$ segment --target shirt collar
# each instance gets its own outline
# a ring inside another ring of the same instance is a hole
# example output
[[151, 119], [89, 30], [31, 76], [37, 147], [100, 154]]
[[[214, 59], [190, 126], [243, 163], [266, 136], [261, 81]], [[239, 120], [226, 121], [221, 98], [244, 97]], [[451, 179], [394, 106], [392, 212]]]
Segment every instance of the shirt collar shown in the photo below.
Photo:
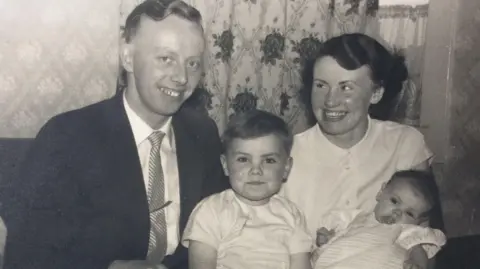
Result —
[[163, 132], [170, 143], [171, 144], [172, 135], [171, 126], [172, 117], [169, 117], [163, 126], [156, 130], [152, 129], [129, 105], [124, 92], [123, 97], [123, 102], [124, 106], [134, 137], [137, 147], [146, 139], [147, 139], [150, 134], [155, 131], [159, 131]]
[[319, 138], [325, 142], [326, 143], [322, 143], [322, 145], [329, 145], [332, 149], [333, 150], [337, 150], [342, 152], [346, 151], [350, 151], [357, 148], [361, 146], [370, 134], [372, 131], [371, 132], [372, 124], [372, 120], [369, 115], [368, 117], [367, 115], [368, 124], [367, 129], [365, 134], [362, 138], [361, 140], [351, 147], [347, 149], [342, 148], [337, 146], [328, 140], [328, 139], [324, 134], [321, 129], [318, 123], [314, 125], [312, 132], [314, 140], [319, 139]]

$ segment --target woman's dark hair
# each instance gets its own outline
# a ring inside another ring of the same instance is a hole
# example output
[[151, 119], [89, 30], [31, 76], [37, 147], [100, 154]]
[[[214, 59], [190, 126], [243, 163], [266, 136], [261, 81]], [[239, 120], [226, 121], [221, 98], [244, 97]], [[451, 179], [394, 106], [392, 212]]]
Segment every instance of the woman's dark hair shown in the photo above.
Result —
[[303, 82], [302, 97], [307, 108], [311, 108], [311, 93], [313, 82], [313, 74], [316, 61], [321, 58], [327, 56], [333, 57], [340, 66], [348, 70], [355, 70], [365, 65], [369, 67], [371, 71], [371, 80], [379, 87], [384, 87], [384, 92], [383, 97], [379, 103], [371, 105], [369, 111], [370, 117], [382, 120], [386, 120], [390, 118], [393, 112], [393, 102], [402, 89], [404, 81], [408, 78], [408, 71], [405, 62], [405, 57], [397, 53], [391, 53], [382, 45], [374, 39], [366, 35], [358, 33], [353, 33], [349, 34], [344, 34], [330, 39], [325, 42], [316, 57], [307, 61], [303, 69]]

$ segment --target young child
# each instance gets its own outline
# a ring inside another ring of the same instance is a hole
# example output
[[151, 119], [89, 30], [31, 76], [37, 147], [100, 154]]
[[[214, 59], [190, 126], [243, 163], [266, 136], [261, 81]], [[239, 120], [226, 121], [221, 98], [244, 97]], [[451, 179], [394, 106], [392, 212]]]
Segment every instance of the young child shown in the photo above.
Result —
[[407, 254], [412, 247], [422, 245], [429, 258], [433, 257], [444, 244], [446, 240], [444, 234], [439, 230], [428, 228], [429, 214], [434, 206], [436, 200], [433, 191], [428, 184], [434, 180], [430, 173], [419, 171], [400, 171], [393, 175], [390, 181], [385, 184], [376, 196], [377, 203], [372, 213], [364, 213], [357, 211], [342, 211], [334, 212], [324, 220], [323, 227], [318, 230], [316, 243], [319, 248], [314, 251], [312, 261], [316, 269], [324, 268], [379, 269], [422, 268], [426, 261], [426, 257]]
[[264, 111], [254, 110], [232, 117], [223, 136], [224, 152], [221, 158], [225, 173], [229, 176], [231, 189], [207, 197], [198, 204], [191, 215], [186, 227], [182, 241], [183, 245], [189, 248], [189, 269], [213, 269], [217, 268], [240, 269], [307, 269], [311, 267], [310, 257], [313, 241], [307, 230], [304, 216], [293, 203], [277, 194], [288, 175], [293, 160], [289, 156], [293, 139], [289, 128], [281, 118]]

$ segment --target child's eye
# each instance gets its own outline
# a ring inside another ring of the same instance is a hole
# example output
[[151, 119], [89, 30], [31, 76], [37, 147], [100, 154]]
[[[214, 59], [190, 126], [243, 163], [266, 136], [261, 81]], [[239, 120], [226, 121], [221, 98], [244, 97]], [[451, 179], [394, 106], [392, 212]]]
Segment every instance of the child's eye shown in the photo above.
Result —
[[399, 201], [395, 198], [391, 198], [390, 200], [393, 204], [397, 204], [398, 202]]
[[235, 160], [238, 162], [242, 162], [243, 163], [248, 161], [246, 157], [239, 157]]
[[320, 88], [321, 89], [326, 88], [326, 85], [322, 83], [316, 83], [315, 86], [316, 88]]
[[266, 161], [266, 163], [271, 164], [273, 164], [277, 162], [276, 159], [272, 158], [267, 158]]

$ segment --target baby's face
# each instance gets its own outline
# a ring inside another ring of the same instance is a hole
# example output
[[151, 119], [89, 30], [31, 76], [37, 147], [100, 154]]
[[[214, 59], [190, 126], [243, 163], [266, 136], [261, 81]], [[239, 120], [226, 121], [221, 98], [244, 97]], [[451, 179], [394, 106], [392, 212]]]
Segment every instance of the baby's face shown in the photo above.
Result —
[[383, 189], [380, 192], [377, 197], [377, 204], [374, 210], [375, 216], [380, 223], [391, 224], [411, 224], [418, 225], [427, 219], [422, 215], [430, 210], [431, 206], [420, 192], [415, 189], [408, 181], [399, 178], [389, 184]]
[[279, 191], [290, 170], [292, 162], [284, 147], [283, 141], [277, 136], [272, 134], [266, 136], [249, 139], [234, 139], [231, 143], [225, 155], [221, 157], [222, 163], [225, 173], [229, 176], [231, 185], [238, 198], [244, 202], [251, 205], [261, 205], [267, 203], [271, 197]]

